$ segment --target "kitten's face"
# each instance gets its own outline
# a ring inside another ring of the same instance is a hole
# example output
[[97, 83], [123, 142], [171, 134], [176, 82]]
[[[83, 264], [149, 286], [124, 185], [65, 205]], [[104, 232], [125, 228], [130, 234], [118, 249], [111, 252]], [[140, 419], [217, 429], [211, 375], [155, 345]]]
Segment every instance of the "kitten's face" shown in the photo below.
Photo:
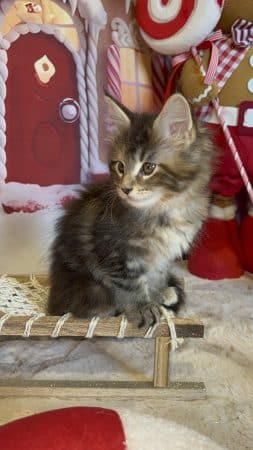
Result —
[[114, 121], [116, 132], [111, 144], [110, 165], [112, 179], [115, 184], [119, 197], [133, 207], [142, 208], [151, 208], [160, 202], [167, 199], [183, 190], [187, 183], [187, 179], [193, 176], [194, 168], [187, 154], [187, 150], [194, 136], [194, 131], [189, 107], [184, 98], [177, 94], [168, 101], [158, 116], [132, 114], [110, 99], [111, 116]]
[[[155, 182], [157, 173], [159, 169], [158, 165], [151, 158], [143, 158], [141, 153], [141, 148], [137, 148], [135, 153], [132, 154], [127, 152], [127, 149], [121, 148], [117, 159], [112, 160], [110, 165], [112, 178], [116, 186], [119, 197], [134, 207], [152, 207], [161, 199], [162, 193], [162, 189], [159, 183]], [[117, 157], [117, 153], [116, 151], [115, 157]]]

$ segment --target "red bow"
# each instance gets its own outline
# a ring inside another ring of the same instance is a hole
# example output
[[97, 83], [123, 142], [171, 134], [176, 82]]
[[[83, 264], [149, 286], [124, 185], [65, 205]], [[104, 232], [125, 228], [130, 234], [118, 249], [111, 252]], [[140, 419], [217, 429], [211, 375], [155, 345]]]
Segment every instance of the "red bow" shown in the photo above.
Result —
[[[210, 58], [209, 65], [204, 81], [206, 85], [211, 85], [214, 79], [219, 60], [219, 52], [214, 42], [222, 38], [222, 34], [221, 30], [217, 30], [208, 36], [206, 40], [196, 47], [199, 50], [210, 49], [211, 54]], [[172, 62], [173, 67], [180, 65], [192, 56], [191, 50], [189, 51], [173, 57]]]
[[232, 36], [234, 43], [236, 46], [244, 48], [249, 46], [253, 44], [253, 23], [244, 19], [237, 19], [232, 26], [231, 30]]

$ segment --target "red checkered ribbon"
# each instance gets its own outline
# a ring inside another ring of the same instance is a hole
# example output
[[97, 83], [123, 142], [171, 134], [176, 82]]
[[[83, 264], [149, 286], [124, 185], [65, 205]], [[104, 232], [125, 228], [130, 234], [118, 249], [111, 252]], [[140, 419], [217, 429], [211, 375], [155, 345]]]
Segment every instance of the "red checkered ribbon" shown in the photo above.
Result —
[[[215, 79], [218, 85], [219, 91], [221, 91], [224, 86], [235, 70], [243, 59], [248, 49], [246, 48], [235, 47], [234, 42], [232, 38], [226, 36], [219, 41], [215, 43], [219, 52], [219, 63], [216, 69]], [[200, 119], [204, 120], [207, 115], [209, 114], [212, 109], [212, 105], [211, 103], [207, 105], [200, 108], [197, 114]]]
[[216, 75], [216, 80], [218, 84], [220, 90], [221, 90], [234, 71], [239, 65], [243, 59], [246, 53], [247, 49], [245, 48], [239, 48], [234, 46], [234, 42], [232, 38], [225, 37], [216, 43], [219, 53], [219, 64], [217, 68]]

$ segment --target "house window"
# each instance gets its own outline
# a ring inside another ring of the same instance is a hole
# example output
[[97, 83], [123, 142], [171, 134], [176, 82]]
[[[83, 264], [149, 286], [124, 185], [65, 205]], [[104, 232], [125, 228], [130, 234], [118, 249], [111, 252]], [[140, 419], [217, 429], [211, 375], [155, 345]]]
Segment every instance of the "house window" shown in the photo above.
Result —
[[143, 111], [152, 111], [154, 108], [154, 102], [151, 75], [151, 60], [150, 55], [128, 48], [120, 48], [120, 66], [121, 89], [122, 103], [130, 109], [140, 112]]

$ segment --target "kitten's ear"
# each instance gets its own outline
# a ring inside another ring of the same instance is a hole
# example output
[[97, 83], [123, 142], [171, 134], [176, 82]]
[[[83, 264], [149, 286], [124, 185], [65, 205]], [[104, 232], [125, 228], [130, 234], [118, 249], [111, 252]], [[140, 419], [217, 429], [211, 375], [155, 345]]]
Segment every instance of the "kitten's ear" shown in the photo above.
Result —
[[107, 105], [109, 114], [108, 120], [111, 130], [115, 134], [125, 130], [130, 127], [131, 121], [129, 116], [127, 113], [128, 109], [122, 106], [124, 105], [121, 105], [110, 96], [109, 95], [105, 95], [105, 101]]
[[155, 120], [154, 124], [154, 128], [163, 138], [167, 138], [171, 136], [180, 137], [185, 137], [190, 136], [193, 129], [193, 124], [191, 112], [189, 104], [186, 100], [182, 95], [177, 93], [173, 95], [167, 100], [158, 116]]

